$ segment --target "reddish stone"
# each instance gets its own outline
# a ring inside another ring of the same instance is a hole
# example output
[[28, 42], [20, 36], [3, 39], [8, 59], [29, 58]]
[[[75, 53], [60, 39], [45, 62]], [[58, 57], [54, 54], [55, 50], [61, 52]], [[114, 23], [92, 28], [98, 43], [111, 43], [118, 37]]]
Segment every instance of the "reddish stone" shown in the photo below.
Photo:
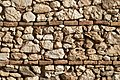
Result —
[[49, 65], [53, 64], [53, 61], [51, 60], [47, 61], [43, 60], [40, 60], [39, 63], [39, 65]]
[[78, 25], [78, 21], [64, 21], [64, 25]]
[[69, 61], [69, 65], [78, 65], [83, 64], [83, 61]]
[[3, 25], [7, 27], [18, 26], [18, 22], [3, 22]]
[[79, 21], [79, 25], [93, 25], [93, 21]]
[[68, 61], [66, 60], [56, 60], [55, 59], [54, 64], [68, 64]]

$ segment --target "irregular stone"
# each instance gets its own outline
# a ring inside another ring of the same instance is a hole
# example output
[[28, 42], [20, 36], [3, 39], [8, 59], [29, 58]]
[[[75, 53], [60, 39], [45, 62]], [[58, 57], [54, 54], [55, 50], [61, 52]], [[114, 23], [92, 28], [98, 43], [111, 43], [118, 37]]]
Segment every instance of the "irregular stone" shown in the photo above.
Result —
[[55, 15], [58, 19], [59, 20], [69, 20], [69, 18], [67, 14], [66, 13], [68, 10], [66, 12], [63, 10], [60, 11], [55, 13]]
[[107, 0], [102, 0], [102, 7], [107, 10], [107, 9], [111, 9], [116, 6], [117, 6], [116, 2], [120, 0], [109, 0], [111, 1]]
[[87, 49], [86, 53], [89, 55], [91, 54], [95, 54], [96, 52], [96, 50], [94, 49]]
[[42, 4], [35, 4], [33, 7], [34, 10], [32, 11], [35, 13], [44, 13], [52, 11], [51, 10], [51, 9], [48, 5]]
[[9, 8], [5, 8], [5, 16], [6, 20], [11, 21], [20, 21], [21, 19], [21, 15], [19, 11], [18, 11], [13, 7], [7, 7]]
[[76, 9], [67, 9], [69, 10], [66, 9], [65, 11], [67, 15], [70, 19], [78, 19], [83, 18], [83, 15], [79, 13]]
[[79, 78], [78, 80], [94, 80], [95, 78], [95, 74], [91, 71], [93, 70], [87, 69]]
[[0, 8], [0, 13], [1, 13], [3, 9], [1, 5]]
[[31, 41], [27, 41], [24, 46], [23, 45], [20, 51], [22, 52], [29, 53], [35, 53], [40, 52], [40, 49], [38, 44], [35, 44]]
[[5, 33], [0, 31], [0, 42]]
[[12, 6], [14, 6], [18, 8], [23, 8], [29, 6], [33, 5], [32, 4], [32, 0], [11, 0], [12, 4]]
[[83, 60], [87, 59], [86, 55], [85, 54], [85, 49], [81, 48], [76, 48], [74, 49], [70, 49], [68, 56], [68, 59], [71, 60]]
[[16, 38], [16, 42], [20, 45], [22, 45], [23, 41], [24, 40], [20, 38]]
[[28, 60], [38, 60], [39, 59], [38, 54], [30, 54], [28, 58]]
[[120, 79], [120, 75], [119, 74], [115, 74], [113, 77], [114, 80], [119, 80]]
[[55, 42], [54, 44], [54, 48], [62, 48], [62, 43], [60, 42]]
[[59, 8], [60, 6], [60, 2], [58, 1], [53, 1], [55, 2], [51, 2], [50, 5], [51, 8]]
[[39, 77], [37, 76], [33, 77], [26, 77], [25, 80], [39, 80]]
[[36, 16], [31, 12], [27, 12], [23, 14], [23, 20], [27, 22], [34, 21], [35, 21]]
[[7, 77], [7, 80], [17, 80], [13, 77]]
[[89, 60], [102, 60], [102, 56], [101, 55], [93, 54], [94, 55], [89, 55]]
[[70, 43], [74, 43], [75, 40], [71, 37], [74, 37], [71, 35], [66, 36], [64, 38], [64, 42]]
[[93, 5], [98, 5], [102, 3], [102, 0], [93, 0]]
[[38, 35], [35, 37], [39, 40], [41, 40], [43, 37], [43, 35]]
[[63, 0], [62, 2], [64, 7], [76, 7], [76, 1], [74, 0]]
[[31, 34], [24, 34], [22, 37], [22, 39], [29, 40], [34, 40], [34, 36]]
[[50, 71], [50, 70], [54, 71], [55, 69], [54, 70], [54, 65], [47, 65], [49, 66], [45, 66], [45, 70]]
[[50, 26], [51, 27], [47, 27], [43, 28], [43, 30], [44, 34], [53, 33], [54, 32], [54, 28]]
[[102, 15], [103, 11], [102, 11], [101, 7], [97, 6], [98, 7], [94, 6], [87, 6], [89, 7], [84, 7], [84, 15], [86, 19], [101, 20], [102, 19]]
[[36, 0], [34, 1], [41, 2], [50, 2], [55, 0]]
[[60, 80], [76, 80], [75, 76], [72, 75], [67, 73], [64, 73], [60, 74], [59, 78], [60, 76]]
[[67, 43], [64, 43], [63, 46], [63, 48], [67, 49], [72, 48], [76, 48], [72, 45]]
[[43, 40], [53, 40], [53, 35], [51, 34], [47, 34], [43, 36]]
[[46, 59], [47, 58], [58, 59], [60, 58], [61, 60], [63, 58], [65, 54], [63, 49], [54, 49], [56, 50], [47, 51], [45, 54]]
[[65, 72], [63, 72], [64, 70], [64, 66], [60, 65], [57, 65], [55, 68], [55, 72], [56, 70], [55, 74], [57, 75], [63, 73]]
[[54, 40], [58, 41], [62, 41], [63, 39], [63, 32], [59, 31], [55, 31], [54, 34]]
[[110, 21], [112, 16], [110, 14], [106, 14], [104, 17], [104, 19], [109, 21], [109, 19]]
[[100, 75], [105, 76], [112, 76], [114, 72], [115, 71], [104, 71], [100, 73], [102, 74]]
[[87, 48], [93, 48], [91, 47], [95, 44], [89, 39], [86, 39], [86, 43], [83, 45]]
[[3, 1], [2, 4], [3, 6], [7, 7], [11, 6], [11, 2], [9, 1]]
[[31, 26], [29, 26], [25, 28], [24, 33], [33, 33], [33, 27]]
[[15, 52], [17, 53], [11, 53], [11, 58], [17, 60], [23, 59], [27, 59], [27, 55], [23, 53], [19, 53]]
[[79, 0], [78, 4], [79, 6], [79, 7], [91, 5], [91, 2], [93, 1], [89, 0]]
[[44, 41], [40, 41], [40, 45], [45, 49], [52, 50], [53, 48], [53, 42], [52, 42], [48, 40]]
[[18, 30], [17, 29], [15, 37], [16, 36], [17, 37], [21, 37], [22, 36], [22, 32]]
[[41, 68], [38, 66], [31, 66], [34, 72], [40, 74], [41, 72]]
[[15, 77], [21, 77], [21, 74], [17, 73], [10, 73], [10, 76]]
[[67, 35], [68, 34], [75, 33], [75, 30], [71, 27], [67, 26], [63, 28], [63, 32]]
[[10, 51], [10, 49], [6, 47], [7, 48], [1, 48], [1, 52], [5, 53], [9, 53]]
[[110, 61], [110, 57], [108, 56], [104, 56], [103, 59], [107, 61]]
[[36, 75], [28, 68], [30, 67], [24, 66], [20, 66], [19, 72], [22, 74], [24, 75], [22, 76], [27, 76], [34, 77]]
[[0, 71], [0, 75], [6, 77], [4, 76], [9, 76], [9, 72], [5, 72], [1, 70]]
[[74, 34], [74, 38], [77, 40], [83, 39], [83, 37], [84, 39], [83, 34], [79, 33], [80, 34]]
[[47, 19], [46, 15], [44, 14], [38, 14], [37, 17], [37, 21], [46, 21]]
[[13, 40], [13, 35], [12, 37], [10, 32], [7, 32], [4, 36], [2, 40], [5, 42], [12, 42]]
[[90, 32], [89, 32], [85, 34], [87, 36], [92, 39], [96, 42], [101, 42], [105, 40], [96, 32], [92, 32], [94, 31]]

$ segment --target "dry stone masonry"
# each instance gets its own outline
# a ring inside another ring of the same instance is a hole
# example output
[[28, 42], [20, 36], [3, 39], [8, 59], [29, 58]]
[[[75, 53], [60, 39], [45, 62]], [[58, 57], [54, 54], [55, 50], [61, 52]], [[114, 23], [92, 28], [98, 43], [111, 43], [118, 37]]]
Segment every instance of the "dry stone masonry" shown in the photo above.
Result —
[[120, 0], [0, 0], [0, 80], [120, 80]]

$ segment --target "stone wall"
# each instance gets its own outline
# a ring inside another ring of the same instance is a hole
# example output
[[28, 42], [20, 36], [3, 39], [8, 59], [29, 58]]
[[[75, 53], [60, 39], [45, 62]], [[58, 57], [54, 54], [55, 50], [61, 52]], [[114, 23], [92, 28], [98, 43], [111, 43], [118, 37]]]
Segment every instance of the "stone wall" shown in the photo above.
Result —
[[0, 0], [0, 80], [120, 80], [120, 0]]

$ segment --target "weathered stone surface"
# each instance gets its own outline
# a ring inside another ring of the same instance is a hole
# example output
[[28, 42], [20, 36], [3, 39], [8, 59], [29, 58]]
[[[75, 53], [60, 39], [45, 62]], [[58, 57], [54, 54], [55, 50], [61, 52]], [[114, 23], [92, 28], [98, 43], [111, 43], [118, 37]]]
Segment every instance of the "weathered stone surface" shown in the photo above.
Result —
[[10, 51], [10, 49], [6, 47], [7, 48], [1, 48], [1, 52], [5, 53], [9, 53]]
[[36, 0], [34, 1], [41, 2], [49, 2], [54, 0]]
[[24, 7], [31, 6], [32, 2], [32, 0], [11, 0], [12, 4], [12, 6], [14, 6], [18, 8], [23, 8]]
[[74, 43], [75, 40], [71, 37], [73, 37], [73, 35], [69, 35], [64, 37], [64, 42], [71, 43], [69, 44]]
[[36, 16], [31, 12], [27, 12], [23, 14], [23, 20], [27, 22], [34, 21], [35, 21]]
[[60, 2], [58, 1], [53, 1], [55, 2], [51, 2], [50, 5], [51, 8], [59, 8], [60, 6]]
[[23, 74], [24, 76], [28, 76], [33, 77], [36, 75], [28, 68], [30, 67], [24, 66], [20, 66], [19, 72]]
[[64, 7], [76, 7], [76, 1], [74, 0], [63, 0], [62, 2]]
[[38, 44], [35, 44], [31, 41], [27, 41], [24, 46], [23, 45], [20, 51], [22, 52], [29, 53], [35, 53], [40, 52], [40, 49]]
[[68, 58], [70, 60], [83, 60], [87, 59], [87, 58], [85, 54], [85, 50], [82, 48], [74, 48], [76, 49], [72, 49], [69, 51]]
[[53, 35], [51, 34], [47, 34], [43, 36], [43, 40], [53, 40]]
[[21, 15], [19, 11], [18, 11], [13, 7], [7, 7], [9, 8], [5, 8], [5, 16], [6, 20], [11, 21], [20, 21], [21, 19]]
[[33, 27], [31, 26], [27, 27], [26, 27], [24, 31], [24, 33], [33, 33]]
[[59, 31], [55, 31], [54, 34], [54, 40], [58, 41], [62, 41], [63, 39], [63, 32]]
[[53, 42], [52, 42], [48, 40], [44, 41], [40, 41], [40, 45], [45, 49], [52, 50], [53, 48]]
[[46, 15], [44, 14], [38, 14], [37, 17], [37, 21], [46, 21], [47, 19]]
[[79, 0], [78, 4], [80, 8], [82, 6], [87, 6], [91, 4], [92, 1], [90, 0]]
[[63, 49], [54, 49], [56, 50], [47, 51], [45, 54], [46, 59], [47, 58], [58, 59], [60, 58], [61, 60], [63, 58], [65, 54]]
[[6, 77], [9, 76], [9, 72], [5, 72], [1, 70], [0, 71], [0, 75], [5, 77], [6, 75]]
[[79, 78], [79, 80], [94, 80], [95, 78], [95, 76], [93, 72], [91, 71], [93, 70], [87, 69]]
[[101, 42], [105, 40], [96, 32], [89, 32], [85, 34], [86, 36], [92, 39], [97, 42]]
[[52, 11], [51, 10], [51, 9], [48, 5], [42, 4], [35, 4], [33, 8], [35, 10], [32, 12], [37, 13], [44, 13]]
[[93, 5], [97, 5], [102, 3], [102, 0], [93, 0]]
[[21, 74], [17, 73], [10, 73], [10, 76], [15, 77], [21, 77]]
[[34, 40], [34, 36], [31, 34], [24, 34], [22, 37], [22, 39], [29, 40]]
[[33, 77], [26, 77], [25, 80], [39, 80], [39, 77], [37, 76]]
[[5, 42], [12, 42], [13, 40], [13, 35], [12, 37], [10, 32], [7, 32], [4, 36], [2, 40]]
[[91, 6], [87, 6], [89, 7], [84, 7], [84, 15], [86, 19], [101, 20], [102, 19], [102, 15], [103, 11], [102, 11], [101, 7]]
[[7, 80], [17, 80], [13, 77], [7, 77]]
[[2, 4], [4, 7], [8, 7], [11, 6], [11, 2], [9, 1], [3, 1]]
[[32, 68], [34, 72], [40, 74], [41, 72], [41, 67], [37, 66], [33, 66], [30, 68]]
[[17, 53], [11, 53], [11, 58], [17, 60], [23, 59], [27, 59], [27, 55], [23, 53], [19, 53], [15, 52]]

